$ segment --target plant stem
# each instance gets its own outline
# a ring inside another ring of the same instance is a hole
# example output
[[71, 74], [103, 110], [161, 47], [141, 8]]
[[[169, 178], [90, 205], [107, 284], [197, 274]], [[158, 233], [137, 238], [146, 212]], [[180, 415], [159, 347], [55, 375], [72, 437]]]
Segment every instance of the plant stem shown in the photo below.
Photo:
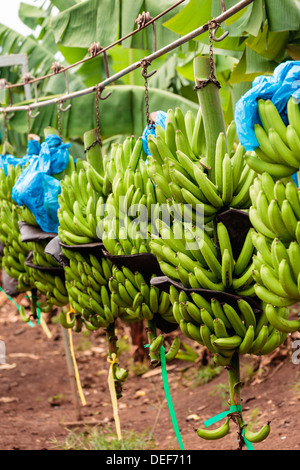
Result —
[[[156, 324], [155, 320], [147, 320], [146, 327], [149, 345], [151, 345], [152, 342], [157, 335], [156, 328]], [[160, 356], [159, 352], [154, 353], [149, 350], [150, 361], [150, 365], [155, 366], [160, 362]]]
[[237, 352], [235, 352], [232, 357], [229, 364], [228, 369], [229, 390], [230, 394], [230, 406], [237, 406], [241, 404], [240, 391], [240, 375], [239, 360], [239, 356]]
[[[209, 177], [212, 182], [215, 183], [215, 154], [216, 144], [219, 134], [223, 131], [226, 137], [226, 127], [219, 90], [219, 88], [213, 82], [197, 90], [198, 98], [202, 114], [206, 141], [206, 153], [208, 166], [211, 168], [208, 172]], [[204, 81], [208, 79], [210, 75], [210, 61], [208, 57], [196, 57], [194, 60], [194, 70], [196, 87]]]
[[[113, 353], [117, 358], [118, 354], [118, 350], [117, 343], [118, 338], [115, 334], [115, 323], [110, 323], [106, 329], [105, 328], [106, 333], [108, 348], [108, 356], [111, 360]], [[115, 385], [116, 394], [118, 399], [121, 398], [122, 394], [122, 383], [116, 377], [116, 370], [117, 364], [113, 364], [113, 374]]]
[[108, 346], [108, 355], [111, 359], [113, 353], [115, 353], [117, 357], [118, 350], [117, 345], [117, 339], [118, 339], [115, 334], [115, 323], [110, 323], [107, 327], [105, 331], [106, 331], [107, 342]]
[[[241, 406], [241, 400], [240, 391], [241, 389], [240, 372], [239, 355], [237, 350], [233, 355], [227, 369], [228, 371], [229, 390], [230, 396], [230, 406]], [[243, 421], [242, 412], [238, 412], [235, 416], [235, 421], [239, 427], [239, 431], [241, 429], [244, 423]], [[244, 443], [241, 437], [241, 433], [238, 433], [240, 442], [240, 449]]]

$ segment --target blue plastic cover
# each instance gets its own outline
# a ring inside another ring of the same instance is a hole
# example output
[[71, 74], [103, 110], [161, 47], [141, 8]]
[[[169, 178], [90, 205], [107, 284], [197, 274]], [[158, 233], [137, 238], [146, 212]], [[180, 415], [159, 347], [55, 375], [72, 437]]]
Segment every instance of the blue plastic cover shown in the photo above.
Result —
[[57, 211], [59, 207], [58, 200], [58, 196], [61, 190], [60, 182], [51, 175], [60, 173], [66, 169], [69, 161], [69, 153], [68, 148], [72, 145], [63, 143], [60, 137], [55, 135], [48, 135], [42, 144], [39, 155], [32, 156], [29, 165], [21, 174], [12, 190], [12, 198], [19, 206], [24, 205], [28, 207], [34, 215], [38, 224], [43, 231], [57, 233], [59, 224], [58, 220]]
[[287, 113], [286, 109], [288, 100], [292, 96], [300, 101], [300, 61], [286, 61], [278, 66], [274, 71], [272, 76], [259, 76], [253, 81], [251, 89], [243, 95], [241, 99], [236, 104], [234, 117], [238, 136], [240, 143], [244, 146], [246, 151], [254, 151], [259, 145], [254, 132], [254, 125], [257, 123], [261, 124], [258, 112], [258, 106], [257, 101], [260, 99], [271, 100], [276, 107], [286, 125], [287, 123]]
[[5, 175], [9, 174], [8, 173], [8, 165], [12, 165], [15, 166], [19, 165], [21, 167], [25, 166], [32, 158], [33, 155], [39, 155], [40, 149], [40, 143], [34, 140], [32, 140], [28, 142], [27, 147], [27, 153], [22, 158], [18, 158], [12, 155], [0, 155], [0, 168], [4, 170]]
[[[151, 133], [155, 138], [156, 136], [155, 127], [151, 127], [147, 125], [143, 132], [142, 136], [143, 146], [144, 151], [146, 155], [150, 155], [150, 152], [148, 146], [148, 137]], [[167, 113], [166, 113], [162, 111], [157, 111], [156, 114], [155, 120], [155, 124], [159, 125], [165, 129], [166, 125], [166, 119]]]

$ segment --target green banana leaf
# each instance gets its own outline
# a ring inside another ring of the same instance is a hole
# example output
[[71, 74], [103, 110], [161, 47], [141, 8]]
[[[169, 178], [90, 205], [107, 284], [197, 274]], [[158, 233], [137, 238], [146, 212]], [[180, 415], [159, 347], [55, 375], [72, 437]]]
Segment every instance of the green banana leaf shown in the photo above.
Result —
[[25, 25], [34, 30], [35, 29], [37, 25], [41, 25], [46, 17], [47, 13], [47, 11], [42, 8], [35, 5], [30, 5], [26, 3], [22, 2], [21, 1], [19, 8], [19, 12], [18, 10], [19, 17]]
[[[140, 13], [149, 11], [150, 15], [154, 17], [174, 4], [173, 0], [160, 0], [160, 2], [154, 2], [150, 0], [118, 0], [114, 1], [108, 0], [86, 0], [85, 2], [79, 3], [61, 12], [56, 16], [52, 18], [52, 26], [56, 42], [66, 47], [84, 47], [88, 48], [93, 42], [97, 41], [104, 47], [129, 33], [137, 28], [135, 21]], [[123, 47], [127, 47], [152, 50], [152, 28], [146, 28], [148, 30], [137, 34], [122, 43]], [[173, 16], [175, 12], [170, 12], [164, 18], [157, 21], [157, 47], [160, 48], [177, 38], [177, 35], [161, 27], [162, 22]], [[183, 8], [179, 6], [177, 11]]]

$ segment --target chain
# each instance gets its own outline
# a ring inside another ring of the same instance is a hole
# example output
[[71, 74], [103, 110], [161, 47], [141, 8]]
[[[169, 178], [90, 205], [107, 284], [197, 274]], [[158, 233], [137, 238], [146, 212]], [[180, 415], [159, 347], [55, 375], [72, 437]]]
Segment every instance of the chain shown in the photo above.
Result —
[[217, 27], [218, 26], [215, 21], [211, 21], [208, 23], [209, 37], [209, 54], [210, 70], [210, 74], [208, 79], [198, 83], [194, 90], [197, 90], [203, 88], [209, 84], [209, 83], [213, 83], [219, 88], [221, 88], [221, 86], [215, 75], [215, 65], [213, 55], [213, 32]]
[[149, 102], [148, 77], [150, 76], [147, 73], [147, 69], [148, 67], [151, 63], [148, 61], [143, 61], [141, 62], [142, 68], [142, 72], [141, 72], [144, 78], [145, 96], [145, 104], [146, 116], [147, 126], [152, 130], [155, 126], [155, 122], [150, 119]]
[[4, 142], [8, 141], [7, 140], [7, 114], [5, 111], [3, 114], [3, 130]]
[[61, 117], [61, 103], [59, 100], [57, 103], [58, 122], [58, 128], [59, 136], [60, 138], [62, 134]]
[[145, 103], [146, 115], [146, 119], [148, 127], [153, 128], [154, 128], [154, 124], [152, 120], [150, 119], [149, 102], [149, 96], [148, 85], [148, 81], [146, 77], [145, 80]]
[[87, 152], [97, 144], [98, 143], [101, 147], [102, 145], [101, 135], [100, 122], [100, 114], [99, 101], [101, 98], [101, 91], [102, 93], [101, 87], [97, 86], [95, 89], [95, 93], [96, 111], [96, 125], [97, 137], [95, 141], [85, 149], [84, 150], [85, 154]]
[[97, 134], [97, 141], [102, 145], [101, 137], [100, 120], [100, 116], [99, 101], [101, 97], [101, 92], [100, 87], [97, 87], [95, 91], [96, 105], [96, 116]]
[[30, 110], [30, 108], [28, 108], [27, 113], [27, 120], [28, 130], [28, 134], [30, 134], [31, 126]]

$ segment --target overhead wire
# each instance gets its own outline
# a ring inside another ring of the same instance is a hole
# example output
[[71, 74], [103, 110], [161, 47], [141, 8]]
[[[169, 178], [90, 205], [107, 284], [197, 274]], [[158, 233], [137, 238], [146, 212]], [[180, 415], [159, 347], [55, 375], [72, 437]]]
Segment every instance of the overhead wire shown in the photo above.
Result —
[[[151, 64], [156, 59], [170, 52], [184, 44], [208, 31], [213, 23], [215, 32], [219, 27], [219, 25], [238, 12], [254, 2], [254, 0], [241, 0], [240, 2], [224, 11], [218, 16], [214, 18], [200, 27], [185, 35], [138, 61], [131, 64], [115, 74], [108, 77], [100, 83], [88, 88], [73, 92], [68, 93], [55, 98], [44, 99], [44, 101], [36, 101], [29, 105], [10, 106], [6, 107], [0, 107], [0, 112], [5, 114], [20, 111], [26, 111], [59, 103], [79, 97], [94, 93], [98, 88], [102, 89], [132, 72], [143, 66], [144, 63]], [[107, 46], [106, 50], [112, 46]], [[154, 17], [151, 22], [155, 20]]]
[[147, 21], [142, 21], [143, 15], [139, 15], [138, 19], [136, 21], [138, 28], [132, 31], [109, 45], [105, 47], [99, 46], [97, 51], [93, 50], [97, 43], [92, 44], [89, 49], [91, 55], [69, 65], [64, 67], [58, 62], [54, 62], [51, 67], [53, 72], [36, 78], [28, 76], [26, 80], [24, 75], [23, 81], [18, 83], [12, 84], [7, 84], [3, 89], [10, 89], [32, 84], [52, 77], [56, 75], [67, 71], [77, 66], [81, 65], [90, 60], [104, 53], [115, 46], [120, 44], [131, 37], [149, 26], [184, 2], [185, 0], [178, 0], [177, 2], [156, 16], [152, 18], [146, 13], [144, 17]]

